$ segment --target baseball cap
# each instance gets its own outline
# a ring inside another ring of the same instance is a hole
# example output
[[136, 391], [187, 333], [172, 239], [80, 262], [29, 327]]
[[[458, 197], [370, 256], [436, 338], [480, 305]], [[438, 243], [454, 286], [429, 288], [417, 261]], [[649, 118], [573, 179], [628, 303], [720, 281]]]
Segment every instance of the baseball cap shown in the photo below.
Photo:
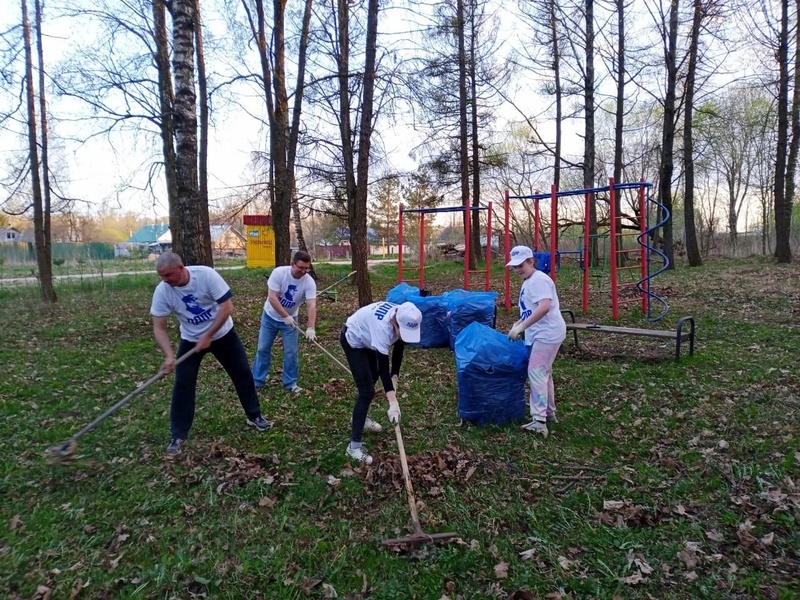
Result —
[[526, 246], [516, 246], [511, 250], [510, 257], [510, 261], [506, 265], [506, 267], [513, 267], [522, 264], [526, 259], [533, 258], [533, 254], [530, 248]]
[[405, 302], [397, 308], [396, 316], [400, 331], [401, 338], [404, 342], [411, 343], [418, 343], [420, 340], [420, 331], [422, 315], [419, 309], [412, 302]]

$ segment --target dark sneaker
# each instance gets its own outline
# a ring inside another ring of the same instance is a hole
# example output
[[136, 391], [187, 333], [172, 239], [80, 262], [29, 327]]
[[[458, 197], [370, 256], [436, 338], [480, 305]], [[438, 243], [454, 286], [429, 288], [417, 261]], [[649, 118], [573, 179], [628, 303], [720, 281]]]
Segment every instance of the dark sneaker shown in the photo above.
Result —
[[263, 416], [259, 416], [253, 419], [247, 418], [247, 425], [254, 427], [259, 431], [265, 431], [270, 430], [271, 426], [270, 422], [266, 420]]
[[182, 448], [186, 441], [185, 439], [177, 438], [173, 438], [168, 446], [167, 445], [166, 452], [168, 454], [176, 454], [181, 452]]

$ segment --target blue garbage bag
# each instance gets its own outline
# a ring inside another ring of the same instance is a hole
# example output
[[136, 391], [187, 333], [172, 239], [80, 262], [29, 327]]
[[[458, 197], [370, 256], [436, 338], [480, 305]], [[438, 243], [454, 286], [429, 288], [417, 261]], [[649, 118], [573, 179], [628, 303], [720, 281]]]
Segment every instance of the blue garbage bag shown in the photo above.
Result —
[[455, 348], [455, 341], [460, 332], [471, 323], [476, 322], [491, 328], [495, 328], [497, 292], [478, 292], [456, 289], [442, 295], [447, 301], [449, 316], [449, 344], [451, 348]]
[[[549, 275], [551, 267], [551, 253], [549, 252], [535, 252], [534, 257], [536, 261], [536, 269]], [[556, 252], [556, 272], [558, 272], [560, 265], [560, 256], [559, 252]]]
[[449, 345], [448, 314], [447, 301], [441, 296], [417, 296], [409, 295], [405, 301], [411, 302], [420, 310], [422, 317], [420, 336], [420, 341], [417, 345], [423, 348], [445, 347]]
[[472, 323], [461, 331], [455, 342], [455, 354], [458, 388], [458, 408], [460, 417], [477, 425], [499, 424], [522, 419], [525, 414], [525, 382], [527, 378], [528, 353], [522, 341], [510, 342], [506, 335], [479, 323]]
[[387, 292], [386, 301], [396, 304], [401, 304], [407, 301], [411, 297], [420, 296], [420, 289], [405, 282], [402, 282]]

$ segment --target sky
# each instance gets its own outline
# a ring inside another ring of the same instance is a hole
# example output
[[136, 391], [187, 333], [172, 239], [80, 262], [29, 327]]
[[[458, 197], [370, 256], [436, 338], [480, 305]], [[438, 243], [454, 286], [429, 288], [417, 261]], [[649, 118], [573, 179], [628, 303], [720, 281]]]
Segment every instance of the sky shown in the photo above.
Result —
[[[92, 211], [99, 211], [103, 204], [113, 211], [128, 211], [152, 220], [165, 219], [168, 213], [164, 181], [160, 176], [154, 186], [155, 194], [145, 190], [153, 162], [161, 159], [161, 141], [150, 136], [115, 135], [111, 144], [105, 136], [79, 142], [72, 138], [85, 137], [86, 127], [59, 120], [66, 115], [86, 114], [86, 107], [77, 101], [51, 95], [48, 99], [48, 110], [51, 121], [52, 157], [60, 152], [67, 166], [61, 171], [69, 183], [64, 191], [70, 196], [90, 201]], [[244, 108], [219, 105], [212, 114], [209, 148], [209, 195], [211, 199], [227, 197], [254, 179], [252, 156], [254, 151], [263, 151], [266, 146], [266, 132], [254, 116], [265, 114], [264, 99], [251, 89], [240, 85], [237, 100]], [[81, 39], [85, 32], [75, 30], [68, 20], [45, 19], [45, 54], [48, 65], [54, 65], [69, 52], [70, 45]], [[411, 169], [416, 163], [408, 155], [414, 141], [407, 123], [401, 123], [385, 131], [385, 140], [392, 140], [391, 161], [396, 169]], [[27, 140], [0, 128], [0, 178], [7, 179], [12, 170], [6, 163], [10, 158], [26, 152]], [[0, 28], [5, 29], [19, 21], [19, 9], [0, 11]], [[205, 24], [209, 29], [208, 35], [225, 35], [224, 24], [209, 19]]]
[[[152, 161], [160, 159], [160, 141], [155, 138], [117, 136], [112, 145], [104, 138], [97, 138], [81, 143], [69, 140], [75, 129], [72, 124], [57, 121], [60, 115], [77, 113], [85, 109], [74, 102], [50, 96], [50, 109], [54, 132], [63, 145], [64, 160], [68, 165], [69, 195], [91, 201], [92, 210], [98, 211], [103, 204], [113, 211], [130, 211], [148, 220], [164, 219], [168, 213], [163, 180], [159, 178], [154, 184], [155, 196], [145, 189]], [[264, 115], [263, 98], [252, 89], [239, 86], [238, 99], [244, 108], [236, 108], [217, 103], [212, 118], [211, 140], [209, 146], [209, 187], [211, 200], [229, 196], [254, 179], [251, 159], [253, 151], [265, 149], [266, 133], [252, 114]], [[388, 128], [384, 125], [382, 140], [393, 147], [388, 148], [391, 165], [396, 170], [412, 170], [417, 162], [408, 154], [420, 138], [410, 123], [401, 121]], [[49, 64], [54, 64], [67, 53], [71, 44], [81, 41], [88, 34], [65, 21], [47, 21], [45, 25], [47, 58]], [[7, 159], [25, 147], [25, 141], [12, 136], [0, 129], [0, 176], [8, 174]], [[532, 114], [540, 112], [539, 100], [530, 92], [532, 84], [522, 85], [518, 96]], [[500, 34], [518, 38], [511, 45], [531, 43], [515, 33], [512, 11], [506, 10]], [[581, 144], [580, 132], [573, 129], [581, 123], [577, 119], [568, 124], [565, 132], [564, 149]], [[408, 25], [395, 15], [384, 14], [383, 25], [391, 32], [398, 33]], [[0, 27], [5, 28], [19, 19], [19, 7], [9, 10], [0, 11]], [[224, 24], [209, 17], [204, 21], [212, 37], [226, 35]], [[510, 120], [518, 119], [519, 115], [512, 111], [504, 116]], [[545, 121], [539, 124], [546, 129], [552, 124]], [[641, 8], [641, 0], [633, 2]]]

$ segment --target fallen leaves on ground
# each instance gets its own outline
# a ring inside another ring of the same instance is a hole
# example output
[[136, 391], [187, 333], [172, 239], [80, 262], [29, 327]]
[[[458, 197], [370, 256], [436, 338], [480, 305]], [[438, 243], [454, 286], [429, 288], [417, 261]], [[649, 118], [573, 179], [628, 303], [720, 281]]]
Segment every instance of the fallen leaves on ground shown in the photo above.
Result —
[[[455, 485], [466, 483], [478, 467], [471, 451], [463, 451], [454, 445], [449, 444], [440, 450], [407, 456], [409, 472], [415, 491], [433, 496], [442, 495], [442, 484]], [[405, 484], [402, 467], [399, 455], [390, 454], [378, 463], [366, 468], [364, 478], [372, 494], [391, 488], [397, 490], [404, 488]]]

